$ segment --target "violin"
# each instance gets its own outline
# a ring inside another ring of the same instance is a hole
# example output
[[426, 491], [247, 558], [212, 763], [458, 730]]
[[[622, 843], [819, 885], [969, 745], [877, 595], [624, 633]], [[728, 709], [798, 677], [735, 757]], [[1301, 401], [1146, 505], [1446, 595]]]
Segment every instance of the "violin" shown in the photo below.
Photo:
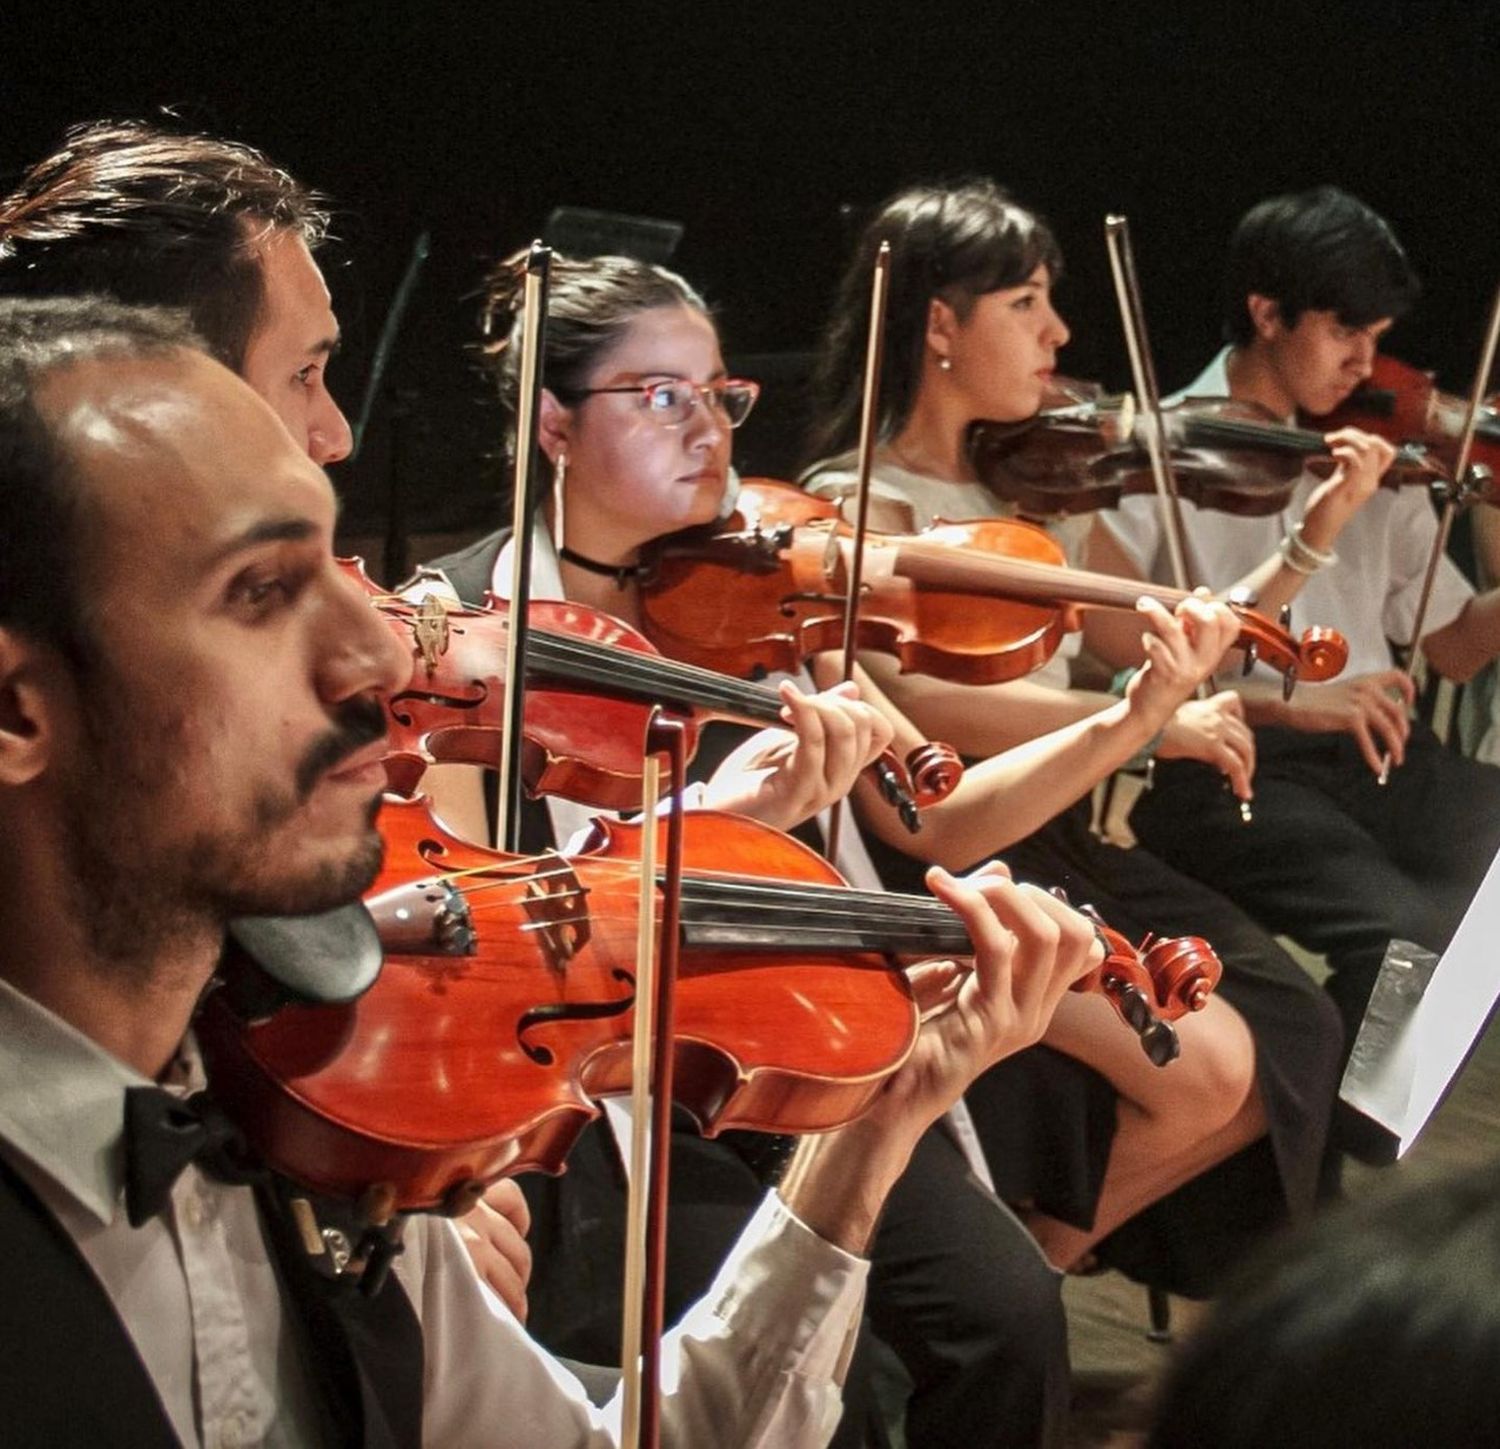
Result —
[[[975, 474], [990, 490], [1030, 516], [1055, 516], [1116, 507], [1123, 496], [1155, 491], [1150, 461], [1131, 397], [1117, 399], [1085, 398], [1016, 423], [977, 421], [969, 425], [966, 446]], [[1344, 422], [1327, 418], [1317, 431], [1287, 425], [1257, 403], [1219, 398], [1186, 398], [1162, 408], [1167, 447], [1179, 495], [1201, 507], [1243, 516], [1260, 516], [1282, 512], [1304, 472], [1329, 472], [1333, 465], [1324, 434]], [[1394, 463], [1382, 480], [1383, 486], [1444, 486], [1450, 481], [1441, 459], [1421, 442], [1402, 440]]]
[[[1469, 400], [1437, 389], [1434, 374], [1384, 354], [1376, 354], [1370, 376], [1335, 411], [1321, 418], [1306, 418], [1307, 425], [1327, 429], [1353, 425], [1399, 444], [1417, 443], [1425, 447], [1451, 471], [1457, 464], [1457, 451], [1466, 418]], [[1482, 476], [1468, 481], [1476, 502], [1500, 503], [1494, 479], [1500, 468], [1500, 393], [1488, 399], [1479, 414], [1470, 462], [1487, 470]]]
[[[614, 617], [572, 602], [534, 600], [529, 608], [531, 685], [524, 700], [523, 782], [533, 795], [554, 794], [606, 809], [632, 809], [640, 806], [641, 741], [654, 704], [685, 724], [689, 755], [695, 750], [702, 722], [714, 719], [780, 727], [782, 703], [775, 690], [664, 659], [646, 637]], [[420, 605], [377, 589], [358, 560], [341, 560], [341, 567], [361, 586], [413, 654], [413, 674], [406, 688], [389, 697], [387, 713], [391, 749], [385, 763], [392, 790], [412, 795], [425, 768], [432, 763], [462, 763], [495, 768], [503, 729], [501, 711], [509, 606], [492, 599], [483, 609], [460, 607], [431, 596]], [[945, 799], [962, 776], [962, 765], [949, 747], [929, 743], [912, 750], [903, 763], [888, 750], [871, 768], [883, 796], [915, 830], [917, 809]]]
[[[856, 646], [894, 654], [905, 671], [928, 673], [959, 683], [988, 684], [1023, 677], [1049, 659], [1083, 607], [1133, 608], [1144, 594], [1174, 609], [1187, 595], [1180, 591], [1067, 568], [1060, 547], [1043, 529], [1020, 520], [996, 518], [960, 524], [940, 524], [915, 536], [871, 535], [864, 554], [865, 594]], [[782, 482], [743, 479], [735, 513], [719, 531], [691, 530], [664, 541], [641, 595], [642, 616], [648, 636], [672, 658], [737, 674], [785, 668], [812, 653], [842, 647], [841, 545], [849, 534], [836, 505]], [[1238, 601], [1229, 603], [1238, 618], [1247, 669], [1258, 658], [1281, 671], [1289, 686], [1299, 678], [1321, 682], [1338, 674], [1347, 660], [1347, 644], [1334, 630], [1310, 627], [1298, 639]]]
[[[253, 981], [226, 977], [207, 993], [195, 1027], [215, 1093], [265, 1161], [308, 1189], [393, 1210], [467, 1211], [491, 1180], [530, 1169], [556, 1172], [601, 1097], [629, 1090], [641, 826], [600, 820], [595, 847], [578, 855], [515, 856], [478, 847], [444, 831], [423, 800], [385, 797], [379, 824], [387, 845], [385, 865], [366, 900], [386, 947], [386, 966], [367, 992], [346, 1004], [292, 1005], [260, 1017]], [[827, 862], [792, 838], [738, 815], [687, 813], [676, 1007], [675, 1096], [709, 1134], [731, 1127], [794, 1133], [828, 1130], [857, 1117], [911, 1052], [919, 1015], [906, 978], [887, 955], [963, 955], [973, 949], [959, 919], [936, 899], [850, 890]], [[1203, 1006], [1220, 977], [1220, 963], [1198, 938], [1144, 943], [1141, 951], [1103, 927], [1106, 960], [1073, 988], [1103, 993], [1160, 1064], [1176, 1054], [1170, 1021]]]

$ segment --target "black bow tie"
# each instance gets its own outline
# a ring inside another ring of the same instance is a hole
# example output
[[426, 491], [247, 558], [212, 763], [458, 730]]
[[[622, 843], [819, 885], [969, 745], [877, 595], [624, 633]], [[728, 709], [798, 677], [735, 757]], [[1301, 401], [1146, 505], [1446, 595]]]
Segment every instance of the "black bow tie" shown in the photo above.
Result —
[[131, 1227], [139, 1227], [166, 1207], [173, 1184], [190, 1161], [197, 1161], [200, 1167], [218, 1180], [231, 1183], [246, 1183], [258, 1180], [265, 1174], [253, 1161], [241, 1133], [205, 1091], [184, 1099], [157, 1087], [136, 1087], [125, 1089], [125, 1182], [127, 1214]]

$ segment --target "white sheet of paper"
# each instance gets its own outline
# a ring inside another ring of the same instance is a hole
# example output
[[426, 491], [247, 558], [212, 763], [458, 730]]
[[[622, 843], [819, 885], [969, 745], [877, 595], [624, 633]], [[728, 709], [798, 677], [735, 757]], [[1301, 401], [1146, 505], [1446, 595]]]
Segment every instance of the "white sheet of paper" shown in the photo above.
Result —
[[1408, 985], [1383, 981], [1383, 987], [1420, 992], [1420, 1002], [1403, 1029], [1382, 1043], [1378, 1061], [1360, 1051], [1367, 1044], [1364, 1027], [1340, 1091], [1343, 1099], [1390, 1130], [1399, 1140], [1398, 1155], [1404, 1155], [1419, 1135], [1490, 1015], [1500, 991], [1500, 862], [1499, 858], [1491, 866], [1452, 940], [1422, 992], [1419, 972]]

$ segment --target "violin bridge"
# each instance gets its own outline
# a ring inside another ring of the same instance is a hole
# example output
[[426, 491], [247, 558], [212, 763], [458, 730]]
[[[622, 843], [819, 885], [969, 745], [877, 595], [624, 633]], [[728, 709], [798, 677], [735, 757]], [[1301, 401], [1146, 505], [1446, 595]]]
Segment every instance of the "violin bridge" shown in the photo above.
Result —
[[436, 596], [429, 594], [424, 596], [412, 619], [412, 631], [417, 651], [429, 675], [436, 671], [439, 659], [447, 652], [450, 639], [448, 611]]
[[588, 889], [580, 881], [570, 862], [551, 851], [541, 857], [536, 872], [526, 883], [524, 909], [531, 923], [531, 929], [551, 970], [560, 974], [592, 937], [587, 905]]

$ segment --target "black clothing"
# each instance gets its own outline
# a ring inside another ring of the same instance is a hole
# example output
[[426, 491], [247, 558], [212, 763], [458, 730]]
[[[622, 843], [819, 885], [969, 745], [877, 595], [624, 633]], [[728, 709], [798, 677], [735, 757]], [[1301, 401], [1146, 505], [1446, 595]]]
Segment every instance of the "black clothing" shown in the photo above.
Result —
[[[6, 1248], [0, 1291], [0, 1419], [7, 1444], [177, 1445], [178, 1440], [154, 1386], [114, 1306], [78, 1248], [21, 1176], [0, 1156], [0, 1240]], [[378, 1449], [420, 1449], [423, 1359], [420, 1325], [404, 1291], [390, 1280], [375, 1296], [362, 1295], [353, 1284], [325, 1279], [309, 1265], [296, 1233], [266, 1189], [257, 1191], [268, 1254], [277, 1270], [288, 1318], [309, 1361], [329, 1442]]]
[[1211, 882], [1266, 926], [1326, 958], [1333, 975], [1327, 985], [1344, 1019], [1348, 1056], [1390, 939], [1402, 937], [1440, 953], [1446, 946], [1500, 847], [1500, 769], [1447, 751], [1425, 725], [1414, 725], [1404, 763], [1382, 788], [1349, 734], [1310, 734], [1283, 728], [1258, 727], [1255, 820], [1248, 828], [1215, 800], [1217, 778], [1188, 762], [1163, 762], [1157, 767], [1155, 788], [1137, 802], [1130, 823], [1140, 838], [1183, 873]]
[[[1225, 965], [1218, 993], [1244, 1017], [1254, 1038], [1258, 1082], [1269, 1125], [1269, 1140], [1212, 1169], [1125, 1224], [1099, 1247], [1099, 1257], [1143, 1280], [1199, 1297], [1214, 1292], [1222, 1273], [1256, 1235], [1286, 1219], [1306, 1217], [1318, 1196], [1328, 1122], [1338, 1080], [1340, 1027], [1330, 1004], [1303, 970], [1259, 927], [1224, 896], [1181, 874], [1143, 848], [1125, 849], [1102, 841], [1091, 832], [1089, 802], [1084, 800], [1002, 854], [1018, 879], [1065, 889], [1072, 904], [1094, 906], [1108, 923], [1136, 942], [1149, 931], [1161, 936], [1198, 935], [1208, 939]], [[1103, 1076], [1075, 1059], [1041, 1045], [1000, 1062], [965, 1093], [1000, 1193], [1007, 1201], [1028, 1204], [1079, 1228], [1091, 1225], [1115, 1130], [1115, 1092]], [[891, 888], [905, 889], [915, 863], [881, 850], [876, 861]], [[1211, 803], [1239, 828], [1239, 817], [1219, 787]]]

